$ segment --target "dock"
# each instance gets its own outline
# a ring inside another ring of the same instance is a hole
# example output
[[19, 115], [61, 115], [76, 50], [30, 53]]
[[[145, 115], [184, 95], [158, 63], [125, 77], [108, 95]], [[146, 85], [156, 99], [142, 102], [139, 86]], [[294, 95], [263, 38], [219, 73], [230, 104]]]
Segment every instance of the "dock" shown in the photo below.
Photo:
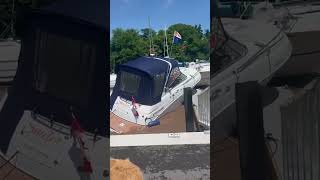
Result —
[[16, 168], [11, 162], [7, 162], [4, 158], [0, 156], [0, 179], [9, 180], [35, 180], [37, 179], [19, 169]]
[[210, 132], [184, 132], [182, 133], [175, 133], [143, 134], [121, 135], [111, 135], [110, 140], [110, 158], [121, 159], [128, 159], [135, 164], [142, 170], [145, 179], [183, 179], [192, 180], [197, 179], [210, 180]]

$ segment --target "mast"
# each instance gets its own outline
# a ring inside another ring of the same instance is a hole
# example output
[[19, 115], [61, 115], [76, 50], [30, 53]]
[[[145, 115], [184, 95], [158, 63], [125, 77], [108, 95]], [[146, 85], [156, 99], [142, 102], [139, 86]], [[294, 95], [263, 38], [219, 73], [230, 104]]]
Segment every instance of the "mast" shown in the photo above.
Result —
[[13, 0], [12, 4], [12, 8], [11, 23], [11, 31], [12, 39], [14, 36], [14, 18], [13, 20], [14, 16], [15, 2], [15, 0]]
[[151, 55], [151, 35], [150, 22], [150, 17], [148, 16], [149, 30], [149, 55]]
[[165, 57], [166, 46], [166, 42], [164, 37], [164, 39], [163, 42], [164, 40], [163, 44], [164, 48], [163, 53], [163, 57]]
[[[167, 53], [167, 57], [169, 57], [168, 48], [167, 34], [167, 29], [165, 26], [165, 46], [164, 44], [165, 48], [165, 52]], [[166, 57], [165, 55], [164, 57]]]
[[149, 27], [149, 33], [150, 47], [150, 56], [154, 56], [155, 55], [154, 52], [154, 47], [152, 34], [151, 29], [150, 18], [148, 15]]

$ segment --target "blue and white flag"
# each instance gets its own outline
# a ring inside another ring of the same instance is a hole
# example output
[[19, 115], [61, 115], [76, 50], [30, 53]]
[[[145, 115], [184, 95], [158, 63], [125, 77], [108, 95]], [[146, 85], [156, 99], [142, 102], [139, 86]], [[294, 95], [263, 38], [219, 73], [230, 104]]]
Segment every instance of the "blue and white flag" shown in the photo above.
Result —
[[174, 31], [173, 44], [175, 44], [179, 43], [182, 39], [181, 35], [178, 33], [180, 32]]

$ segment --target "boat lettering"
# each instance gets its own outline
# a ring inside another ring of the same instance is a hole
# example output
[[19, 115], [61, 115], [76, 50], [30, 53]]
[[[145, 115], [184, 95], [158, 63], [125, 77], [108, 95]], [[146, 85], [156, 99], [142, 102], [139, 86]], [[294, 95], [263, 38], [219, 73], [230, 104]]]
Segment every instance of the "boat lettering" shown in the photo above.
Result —
[[59, 137], [53, 135], [56, 134], [52, 131], [47, 131], [43, 129], [40, 127], [38, 127], [32, 123], [29, 123], [30, 129], [31, 127], [31, 132], [33, 135], [38, 137], [45, 141], [47, 143], [52, 143], [56, 144], [62, 141], [63, 140]]

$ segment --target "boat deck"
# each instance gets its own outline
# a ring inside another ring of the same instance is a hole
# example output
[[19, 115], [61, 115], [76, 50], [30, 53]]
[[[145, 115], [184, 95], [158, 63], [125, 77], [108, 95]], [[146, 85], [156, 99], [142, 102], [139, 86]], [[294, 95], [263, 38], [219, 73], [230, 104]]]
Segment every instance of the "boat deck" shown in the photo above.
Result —
[[319, 54], [320, 54], [319, 42], [320, 38], [320, 31], [311, 31], [307, 32], [303, 32], [291, 33], [289, 34], [289, 38], [292, 44], [293, 48], [292, 55], [290, 59], [285, 63], [283, 67], [280, 68], [278, 72], [276, 72], [276, 76], [288, 76], [292, 75], [313, 73], [314, 74], [319, 74], [320, 72]]
[[[161, 118], [160, 119], [160, 125], [151, 127], [143, 126], [134, 124], [124, 120], [110, 112], [110, 117], [111, 127], [116, 127], [115, 131], [122, 132], [119, 134], [140, 134], [161, 133], [167, 133], [182, 132], [186, 132], [186, 122], [184, 106], [182, 105], [173, 111], [168, 113]], [[126, 124], [125, 125], [121, 127], [120, 124], [122, 123]], [[116, 133], [111, 133], [114, 134], [118, 134]]]

